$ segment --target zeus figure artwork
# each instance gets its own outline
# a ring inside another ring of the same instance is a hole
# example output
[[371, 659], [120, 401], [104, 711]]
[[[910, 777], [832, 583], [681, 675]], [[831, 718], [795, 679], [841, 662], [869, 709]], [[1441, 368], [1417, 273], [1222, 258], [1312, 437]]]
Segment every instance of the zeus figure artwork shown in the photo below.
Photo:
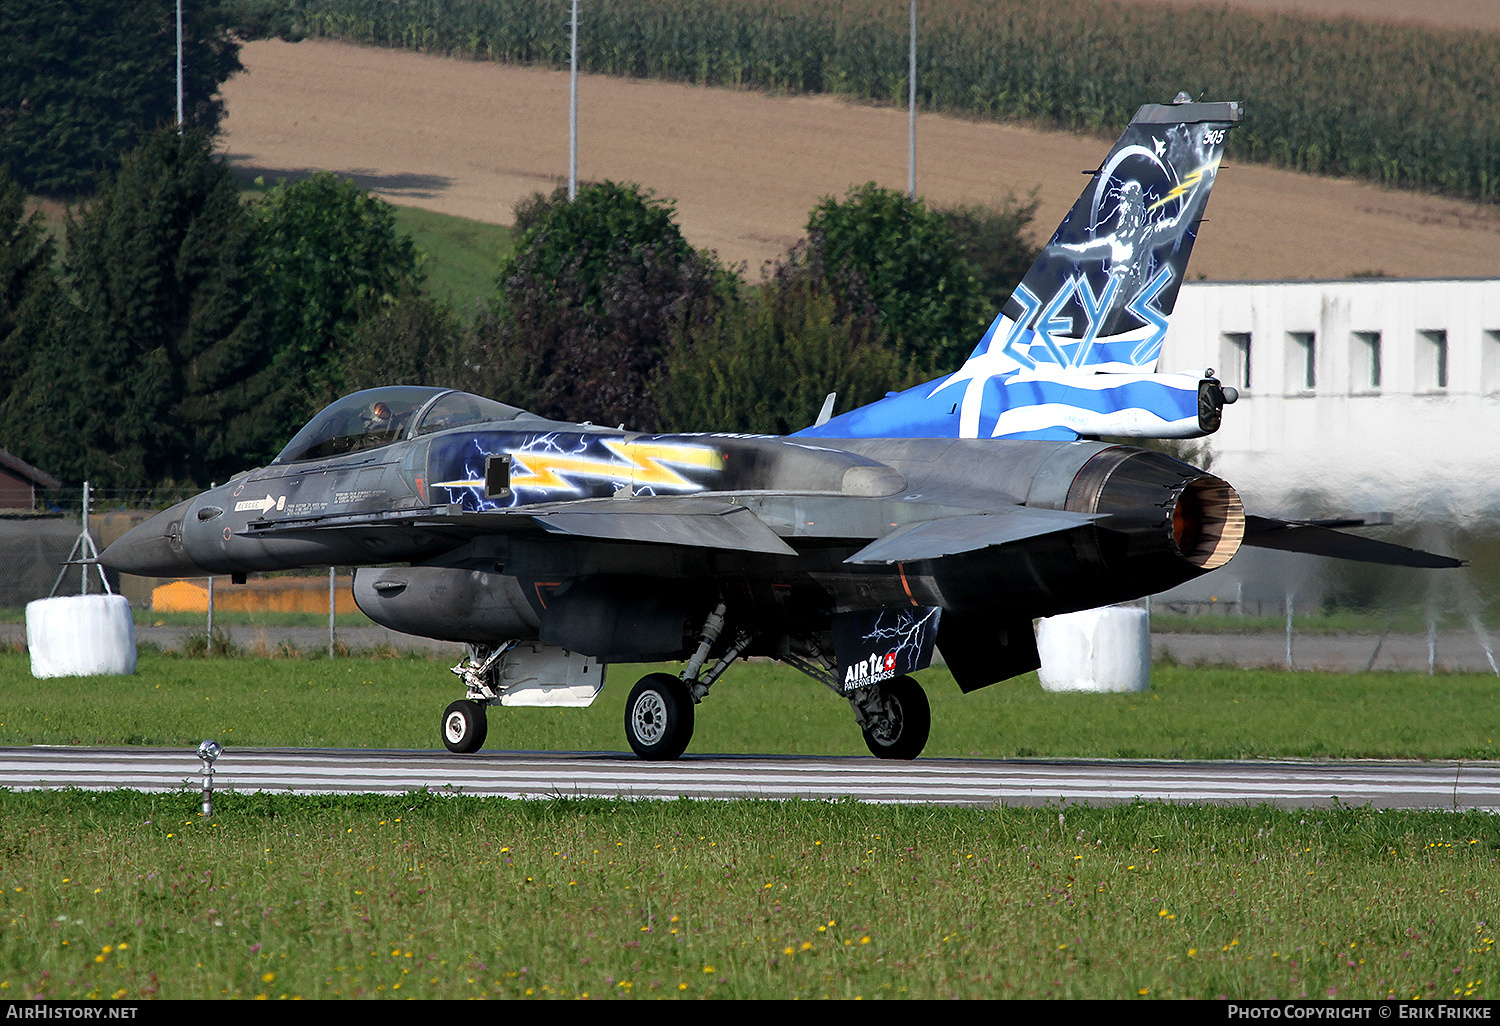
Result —
[[485, 741], [490, 706], [585, 706], [595, 701], [610, 663], [683, 661], [680, 674], [652, 673], [637, 681], [625, 704], [625, 736], [642, 759], [676, 759], [690, 744], [697, 706], [737, 658], [760, 655], [785, 661], [846, 698], [873, 754], [911, 760], [925, 747], [930, 720], [926, 696], [912, 675], [930, 665], [936, 644], [964, 693], [1039, 667], [1033, 619], [1154, 594], [1223, 565], [1245, 544], [1417, 567], [1459, 566], [1458, 561], [1333, 530], [1334, 522], [1291, 522], [1247, 515], [1228, 482], [1158, 452], [1091, 438], [1194, 438], [1213, 432], [1235, 394], [1211, 375], [1153, 373], [1169, 318], [1239, 104], [1179, 101], [1142, 107], [964, 365], [953, 373], [781, 438], [719, 434], [651, 435], [550, 420], [475, 395], [435, 388], [396, 385], [347, 396], [319, 413], [271, 463], [160, 513], [108, 547], [100, 562], [119, 572], [166, 577], [355, 565], [355, 600], [372, 619], [396, 631], [468, 644], [457, 672], [465, 693], [441, 715], [441, 740], [454, 752], [476, 752]]

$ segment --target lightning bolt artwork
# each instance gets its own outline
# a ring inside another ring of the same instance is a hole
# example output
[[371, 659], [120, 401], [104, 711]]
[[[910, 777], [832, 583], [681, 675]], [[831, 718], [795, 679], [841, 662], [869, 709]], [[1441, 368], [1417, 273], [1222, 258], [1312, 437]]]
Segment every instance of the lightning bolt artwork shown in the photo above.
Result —
[[[703, 490], [706, 478], [723, 464], [723, 456], [714, 446], [652, 440], [648, 437], [630, 440], [582, 433], [550, 432], [516, 439], [514, 435], [487, 437], [480, 434], [464, 441], [462, 456], [438, 455], [439, 463], [457, 462], [462, 474], [431, 482], [433, 488], [447, 489], [463, 504], [479, 510], [499, 508], [555, 498], [570, 498], [609, 493], [628, 486], [635, 495], [680, 494]], [[485, 463], [488, 456], [510, 456], [510, 496], [503, 498], [485, 497]]]

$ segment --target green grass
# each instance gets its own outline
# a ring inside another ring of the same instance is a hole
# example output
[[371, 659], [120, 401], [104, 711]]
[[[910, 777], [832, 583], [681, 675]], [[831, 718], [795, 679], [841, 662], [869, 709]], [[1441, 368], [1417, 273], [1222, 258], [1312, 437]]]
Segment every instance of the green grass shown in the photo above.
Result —
[[[925, 757], [1270, 758], [1500, 758], [1500, 712], [1492, 674], [1333, 674], [1157, 665], [1150, 692], [1125, 695], [1051, 694], [1041, 690], [1032, 674], [964, 697], [943, 670], [919, 674], [933, 704], [933, 729]], [[191, 745], [209, 736], [230, 745], [435, 749], [439, 714], [462, 690], [442, 660], [422, 658], [193, 659], [145, 651], [136, 676], [91, 679], [86, 702], [71, 681], [34, 681], [25, 655], [0, 654], [0, 744]], [[699, 708], [691, 753], [867, 755], [847, 702], [788, 668], [756, 662], [736, 665]], [[493, 750], [625, 751], [622, 722], [625, 696], [646, 667], [615, 666], [599, 699], [588, 709], [491, 709], [488, 747]]]
[[1140, 804], [1099, 809], [980, 810], [802, 802], [537, 802], [435, 797], [219, 795], [211, 821], [198, 817], [194, 794], [0, 793], [0, 995], [16, 998], [680, 997], [759, 998], [1495, 998], [1495, 881], [1500, 824], [1492, 815], [1338, 809], [1314, 812]]
[[447, 301], [461, 313], [470, 311], [477, 300], [490, 298], [496, 292], [496, 278], [500, 259], [511, 251], [511, 230], [507, 227], [479, 222], [411, 207], [395, 206], [394, 211], [397, 229], [410, 237], [427, 258], [423, 266], [428, 276], [428, 288], [436, 299]]

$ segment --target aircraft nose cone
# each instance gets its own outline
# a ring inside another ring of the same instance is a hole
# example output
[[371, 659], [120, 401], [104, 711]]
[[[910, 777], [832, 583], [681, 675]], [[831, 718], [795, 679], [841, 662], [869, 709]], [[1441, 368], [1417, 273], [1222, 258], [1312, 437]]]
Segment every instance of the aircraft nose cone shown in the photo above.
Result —
[[189, 499], [157, 514], [131, 530], [104, 549], [98, 559], [107, 570], [150, 577], [179, 577], [202, 576], [204, 571], [188, 558], [182, 544], [182, 520], [189, 504]]

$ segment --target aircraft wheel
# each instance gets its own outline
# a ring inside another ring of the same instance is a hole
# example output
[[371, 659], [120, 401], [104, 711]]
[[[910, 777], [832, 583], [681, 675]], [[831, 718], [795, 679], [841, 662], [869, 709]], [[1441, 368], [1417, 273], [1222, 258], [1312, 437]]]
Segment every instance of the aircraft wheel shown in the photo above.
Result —
[[442, 740], [449, 751], [465, 754], [476, 752], [482, 747], [487, 735], [487, 719], [484, 705], [471, 700], [458, 700], [449, 705], [443, 715], [441, 726]]
[[922, 688], [912, 677], [902, 675], [876, 685], [886, 715], [863, 731], [866, 743], [872, 754], [883, 759], [914, 760], [924, 748], [930, 732], [930, 706]]
[[692, 736], [694, 727], [694, 704], [686, 686], [679, 678], [665, 673], [654, 673], [643, 677], [631, 691], [625, 710], [625, 732], [632, 750], [643, 760], [659, 761], [676, 759], [684, 752]]

